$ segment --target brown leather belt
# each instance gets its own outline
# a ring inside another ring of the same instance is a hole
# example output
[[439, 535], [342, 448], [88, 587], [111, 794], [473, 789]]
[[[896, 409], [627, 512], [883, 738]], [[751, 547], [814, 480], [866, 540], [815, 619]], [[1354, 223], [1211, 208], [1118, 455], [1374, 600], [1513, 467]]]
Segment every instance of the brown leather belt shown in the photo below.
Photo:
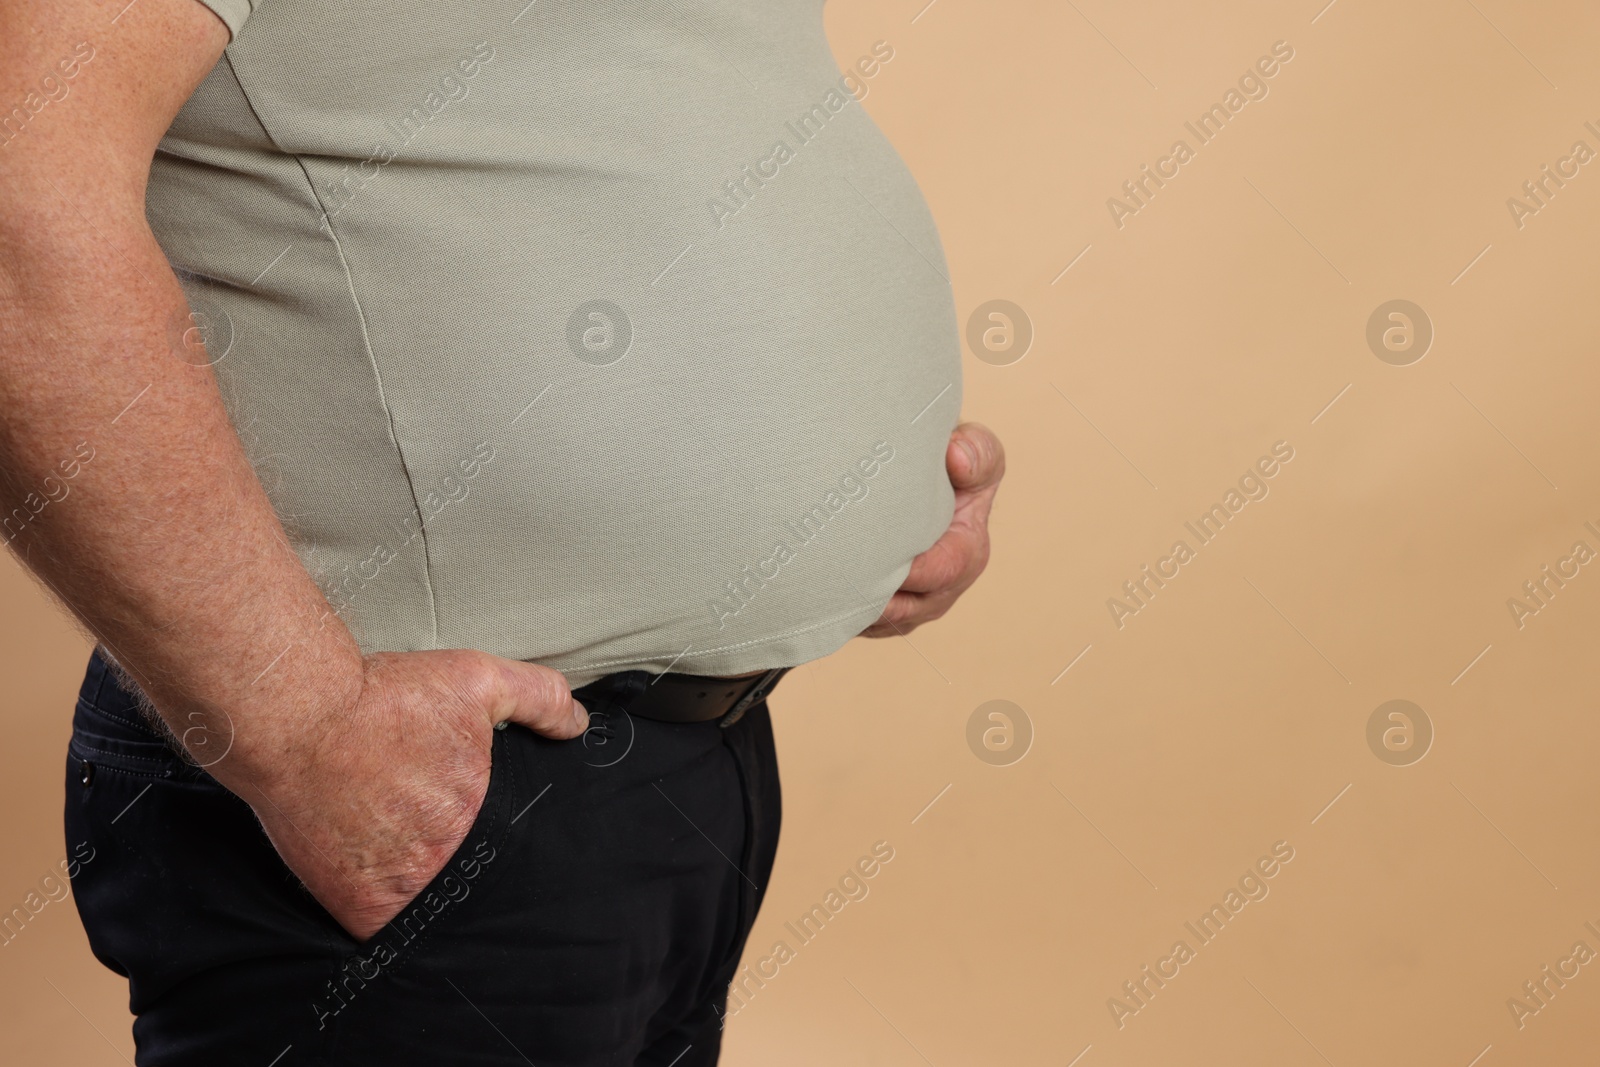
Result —
[[644, 671], [628, 671], [612, 674], [574, 690], [574, 695], [591, 713], [621, 711], [644, 718], [675, 723], [700, 723], [718, 720], [721, 727], [731, 726], [741, 718], [749, 708], [769, 694], [789, 668], [775, 668], [750, 677], [722, 678], [671, 673], [654, 674]]

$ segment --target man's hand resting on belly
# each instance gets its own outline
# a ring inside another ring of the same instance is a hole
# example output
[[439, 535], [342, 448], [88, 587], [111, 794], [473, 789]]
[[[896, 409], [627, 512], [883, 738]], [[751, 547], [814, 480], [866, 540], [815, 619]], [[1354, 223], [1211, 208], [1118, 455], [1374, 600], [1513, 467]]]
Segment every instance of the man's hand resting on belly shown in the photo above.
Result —
[[945, 461], [956, 497], [952, 523], [938, 541], [914, 559], [908, 577], [886, 606], [878, 621], [862, 633], [864, 637], [886, 637], [906, 634], [921, 624], [941, 618], [984, 571], [989, 557], [988, 517], [1006, 465], [1002, 443], [989, 429], [977, 423], [964, 423], [953, 430]]

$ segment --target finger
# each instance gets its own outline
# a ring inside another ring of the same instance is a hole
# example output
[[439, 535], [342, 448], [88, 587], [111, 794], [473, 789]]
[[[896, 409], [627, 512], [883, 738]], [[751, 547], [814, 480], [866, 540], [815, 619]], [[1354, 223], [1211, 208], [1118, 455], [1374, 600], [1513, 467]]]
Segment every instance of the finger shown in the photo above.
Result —
[[905, 636], [922, 624], [941, 618], [956, 599], [954, 595], [942, 593], [922, 594], [901, 591], [896, 593], [885, 607], [875, 623], [862, 632], [862, 636], [871, 637]]
[[901, 592], [897, 592], [885, 606], [877, 620], [862, 632], [861, 636], [872, 638], [883, 638], [905, 635], [915, 628], [916, 623], [913, 618], [917, 611], [918, 595]]
[[986, 488], [998, 485], [1004, 474], [1005, 458], [1003, 446], [996, 435], [982, 424], [971, 422], [959, 425], [952, 433], [946, 456], [947, 470], [953, 487], [958, 491], [976, 492]]
[[900, 590], [913, 593], [928, 593], [954, 586], [960, 583], [981, 553], [978, 535], [969, 527], [952, 525], [935, 544], [915, 557]]
[[560, 672], [541, 665], [495, 657], [497, 691], [490, 703], [491, 719], [497, 724], [503, 721], [514, 722], [552, 739], [565, 739], [581, 735], [588, 727], [588, 713], [581, 703], [573, 698], [570, 686]]

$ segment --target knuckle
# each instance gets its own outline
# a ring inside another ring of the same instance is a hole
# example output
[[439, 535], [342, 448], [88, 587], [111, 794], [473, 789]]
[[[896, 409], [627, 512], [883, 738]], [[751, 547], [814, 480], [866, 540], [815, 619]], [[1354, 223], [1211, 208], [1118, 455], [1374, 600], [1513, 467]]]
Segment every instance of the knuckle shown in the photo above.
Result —
[[1005, 452], [1002, 442], [988, 427], [980, 423], [970, 422], [958, 426], [958, 431], [977, 453], [976, 473], [987, 476], [987, 480], [998, 480], [1004, 472], [1005, 464]]
[[989, 538], [985, 535], [977, 545], [971, 560], [971, 573], [975, 577], [986, 569], [991, 557], [991, 548]]
[[526, 695], [541, 714], [559, 713], [568, 706], [570, 699], [570, 690], [563, 675], [553, 669], [539, 665], [527, 665], [531, 668], [526, 674]]
[[502, 677], [483, 653], [471, 652], [463, 657], [459, 683], [463, 694], [476, 705], [485, 706], [497, 703], [503, 695], [504, 685]]
[[894, 631], [898, 633], [907, 632], [909, 628], [915, 626], [921, 619], [921, 610], [916, 608], [907, 608], [900, 611], [889, 621]]
[[954, 551], [943, 557], [931, 568], [930, 583], [936, 590], [947, 587], [958, 581], [965, 570], [971, 557], [970, 553], [962, 551]]

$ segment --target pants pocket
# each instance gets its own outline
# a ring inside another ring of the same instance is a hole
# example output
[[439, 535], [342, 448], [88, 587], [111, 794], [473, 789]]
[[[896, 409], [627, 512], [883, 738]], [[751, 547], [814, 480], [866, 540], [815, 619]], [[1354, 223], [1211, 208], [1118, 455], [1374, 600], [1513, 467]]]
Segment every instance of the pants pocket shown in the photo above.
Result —
[[515, 813], [511, 809], [520, 791], [520, 774], [513, 747], [519, 741], [511, 732], [522, 728], [513, 726], [494, 734], [487, 792], [475, 820], [459, 847], [429, 885], [370, 939], [361, 943], [339, 928], [342, 941], [334, 975], [324, 985], [311, 1005], [319, 1030], [330, 1026], [348, 1006], [360, 1000], [370, 985], [380, 985], [395, 978], [432, 938], [448, 936], [448, 928], [469, 910], [468, 900], [478, 891], [486, 889], [500, 868], [495, 867]]
[[279, 1067], [304, 1067], [317, 1052], [313, 1018], [307, 1006], [336, 961], [336, 944], [318, 906], [276, 854], [250, 808], [199, 768], [179, 758], [152, 729], [110, 707], [80, 700], [66, 762], [65, 830], [69, 853], [79, 859], [72, 894], [92, 950], [102, 963], [128, 980], [138, 1063], [175, 1067], [213, 1067], [216, 1063], [269, 1062], [294, 1045]]

